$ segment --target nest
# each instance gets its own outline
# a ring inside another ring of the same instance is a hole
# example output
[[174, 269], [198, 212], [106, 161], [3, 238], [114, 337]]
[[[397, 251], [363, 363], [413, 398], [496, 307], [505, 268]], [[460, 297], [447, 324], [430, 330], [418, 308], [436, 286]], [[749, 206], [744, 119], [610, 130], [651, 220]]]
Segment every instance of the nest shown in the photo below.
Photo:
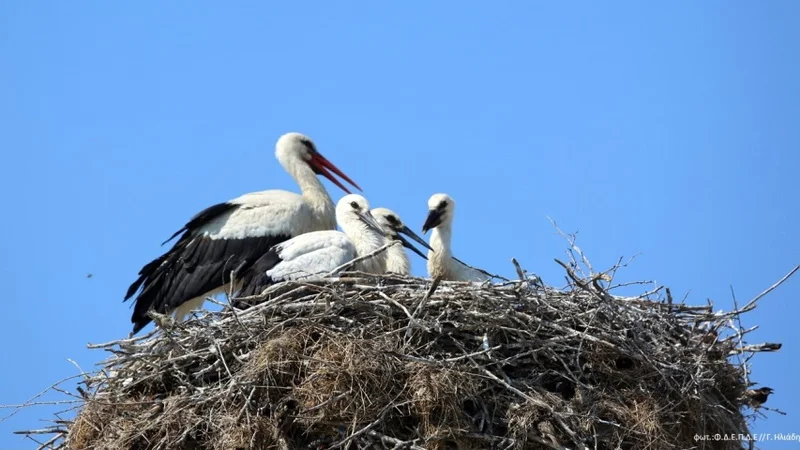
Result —
[[[263, 294], [179, 324], [158, 316], [160, 330], [149, 335], [93, 346], [113, 353], [97, 373], [86, 374], [79, 392], [80, 410], [76, 417], [55, 427], [47, 448], [94, 449], [502, 449], [576, 448], [605, 449], [673, 449], [696, 448], [737, 449], [749, 444], [746, 415], [747, 363], [732, 364], [731, 355], [777, 349], [780, 345], [743, 346], [741, 330], [733, 326], [739, 315], [755, 307], [755, 301], [736, 311], [714, 313], [710, 307], [675, 304], [671, 297], [652, 299], [654, 292], [634, 298], [610, 295], [600, 276], [581, 279], [566, 265], [571, 281], [563, 290], [545, 286], [520, 271], [520, 280], [483, 285], [387, 275], [344, 274], [336, 279], [276, 284]], [[717, 434], [738, 438], [727, 440], [697, 440]]]

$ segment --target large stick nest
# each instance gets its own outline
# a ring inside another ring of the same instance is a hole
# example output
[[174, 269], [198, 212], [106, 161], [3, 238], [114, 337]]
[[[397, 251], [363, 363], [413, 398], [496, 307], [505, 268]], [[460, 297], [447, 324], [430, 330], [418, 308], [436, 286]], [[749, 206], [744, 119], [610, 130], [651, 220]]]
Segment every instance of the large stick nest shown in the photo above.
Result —
[[732, 364], [730, 356], [780, 347], [774, 344], [745, 347], [734, 324], [739, 314], [755, 307], [754, 303], [731, 313], [713, 313], [710, 306], [675, 305], [670, 298], [611, 296], [597, 277], [580, 280], [570, 268], [571, 286], [558, 290], [530, 280], [481, 285], [406, 277], [346, 273], [337, 279], [277, 284], [262, 294], [180, 324], [159, 316], [160, 329], [147, 336], [94, 346], [114, 353], [96, 374], [86, 374], [80, 392], [82, 408], [74, 420], [62, 422], [48, 448], [95, 449], [329, 449], [422, 449], [555, 448], [626, 449], [740, 448], [748, 443], [736, 440], [698, 441], [697, 436], [749, 434], [745, 414], [748, 364]]

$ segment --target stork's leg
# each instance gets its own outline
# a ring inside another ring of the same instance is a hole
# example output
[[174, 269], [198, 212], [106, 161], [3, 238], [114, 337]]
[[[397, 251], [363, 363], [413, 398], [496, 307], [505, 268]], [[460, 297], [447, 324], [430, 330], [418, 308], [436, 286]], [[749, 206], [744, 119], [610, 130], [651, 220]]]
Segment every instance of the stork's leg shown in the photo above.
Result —
[[204, 294], [204, 296], [200, 296], [183, 303], [174, 310], [174, 316], [176, 320], [181, 322], [185, 320], [193, 310], [197, 310], [201, 309], [205, 301], [206, 297]]
[[192, 311], [203, 309], [202, 307], [206, 299], [220, 293], [226, 293], [227, 295], [230, 283], [227, 284], [188, 301], [182, 304], [173, 311], [174, 316], [177, 321], [185, 321]]

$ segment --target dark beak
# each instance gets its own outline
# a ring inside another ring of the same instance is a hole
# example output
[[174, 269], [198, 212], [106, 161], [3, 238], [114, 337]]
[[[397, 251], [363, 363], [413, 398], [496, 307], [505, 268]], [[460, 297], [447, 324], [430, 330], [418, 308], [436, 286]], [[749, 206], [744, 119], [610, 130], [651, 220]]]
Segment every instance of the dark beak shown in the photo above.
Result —
[[384, 235], [385, 232], [381, 226], [376, 220], [370, 211], [362, 212], [357, 210], [356, 213], [359, 218], [363, 222], [368, 226], [382, 235]]
[[362, 191], [360, 187], [339, 169], [332, 163], [318, 153], [313, 153], [309, 162], [309, 163], [316, 172], [322, 175], [344, 191], [350, 194], [351, 192], [338, 180], [329, 172], [331, 171], [359, 190]]
[[443, 213], [443, 210], [436, 208], [438, 209], [430, 210], [422, 229], [423, 234], [427, 233], [430, 229], [434, 228], [440, 224]]
[[431, 251], [433, 250], [422, 238], [417, 235], [410, 229], [406, 226], [402, 226], [404, 227], [398, 231], [397, 238], [401, 241], [404, 246], [412, 251], [427, 261], [427, 257], [419, 250], [415, 247], [407, 240], [402, 236], [404, 234]]

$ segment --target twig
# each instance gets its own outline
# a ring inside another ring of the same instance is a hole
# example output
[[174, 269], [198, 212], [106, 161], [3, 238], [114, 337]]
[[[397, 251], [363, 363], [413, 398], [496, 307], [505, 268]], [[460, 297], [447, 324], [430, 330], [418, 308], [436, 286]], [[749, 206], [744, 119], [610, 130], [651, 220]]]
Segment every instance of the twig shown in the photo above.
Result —
[[506, 282], [511, 281], [506, 278], [499, 275], [493, 274], [480, 268], [474, 267], [453, 256], [452, 259], [468, 268], [478, 272], [490, 278], [494, 278], [499, 279]]
[[365, 260], [373, 257], [385, 251], [392, 246], [395, 245], [401, 244], [400, 240], [392, 240], [381, 247], [368, 254], [360, 256], [350, 261], [339, 266], [327, 274], [326, 277], [330, 277], [348, 268], [352, 267], [358, 263]]
[[409, 320], [409, 327], [406, 331], [404, 340], [405, 339], [406, 345], [410, 339], [412, 332], [412, 324], [416, 319], [419, 314], [426, 305], [437, 289], [439, 285], [442, 280], [442, 277], [436, 277], [432, 282], [429, 288], [424, 296], [415, 307], [414, 311]]
[[786, 281], [800, 269], [800, 265], [797, 265], [788, 273], [778, 281], [768, 288], [759, 294], [746, 304], [738, 313], [742, 313], [747, 312], [755, 308], [756, 302], [765, 296], [778, 287]]
[[425, 448], [413, 444], [412, 441], [402, 441], [396, 438], [390, 437], [372, 430], [370, 430], [366, 433], [370, 436], [379, 439], [383, 442], [389, 443], [394, 445], [393, 449], [398, 449], [421, 450], [425, 450]]
[[36, 402], [35, 400], [42, 397], [42, 396], [51, 391], [56, 387], [66, 382], [83, 376], [85, 374], [78, 374], [60, 380], [38, 393], [22, 404], [0, 405], [0, 409], [7, 409], [14, 408], [14, 411], [0, 419], [0, 423], [1, 423], [17, 414], [22, 409], [26, 407], [41, 405], [49, 405], [68, 404], [73, 402], [71, 401], [50, 401]]
[[602, 288], [595, 284], [594, 288], [587, 282], [582, 280], [575, 274], [574, 270], [558, 259], [553, 259], [565, 269], [568, 275], [579, 287], [583, 289], [587, 292], [596, 295], [599, 299], [606, 300], [610, 300], [610, 294], [606, 293]]
[[777, 343], [762, 343], [758, 344], [740, 347], [732, 350], [728, 353], [731, 356], [740, 354], [748, 352], [771, 352], [780, 350], [783, 344]]
[[[743, 339], [744, 335], [743, 331], [744, 327], [741, 321], [741, 315], [737, 313], [736, 318], [738, 326], [735, 331], [738, 339], [738, 347], [741, 349], [745, 347]], [[749, 385], [749, 372], [748, 367], [747, 360], [742, 358], [740, 353], [738, 357], [740, 366], [742, 367], [742, 371], [746, 386]], [[738, 303], [736, 299], [735, 293], [732, 285], [729, 286], [735, 311], [739, 309]]]

